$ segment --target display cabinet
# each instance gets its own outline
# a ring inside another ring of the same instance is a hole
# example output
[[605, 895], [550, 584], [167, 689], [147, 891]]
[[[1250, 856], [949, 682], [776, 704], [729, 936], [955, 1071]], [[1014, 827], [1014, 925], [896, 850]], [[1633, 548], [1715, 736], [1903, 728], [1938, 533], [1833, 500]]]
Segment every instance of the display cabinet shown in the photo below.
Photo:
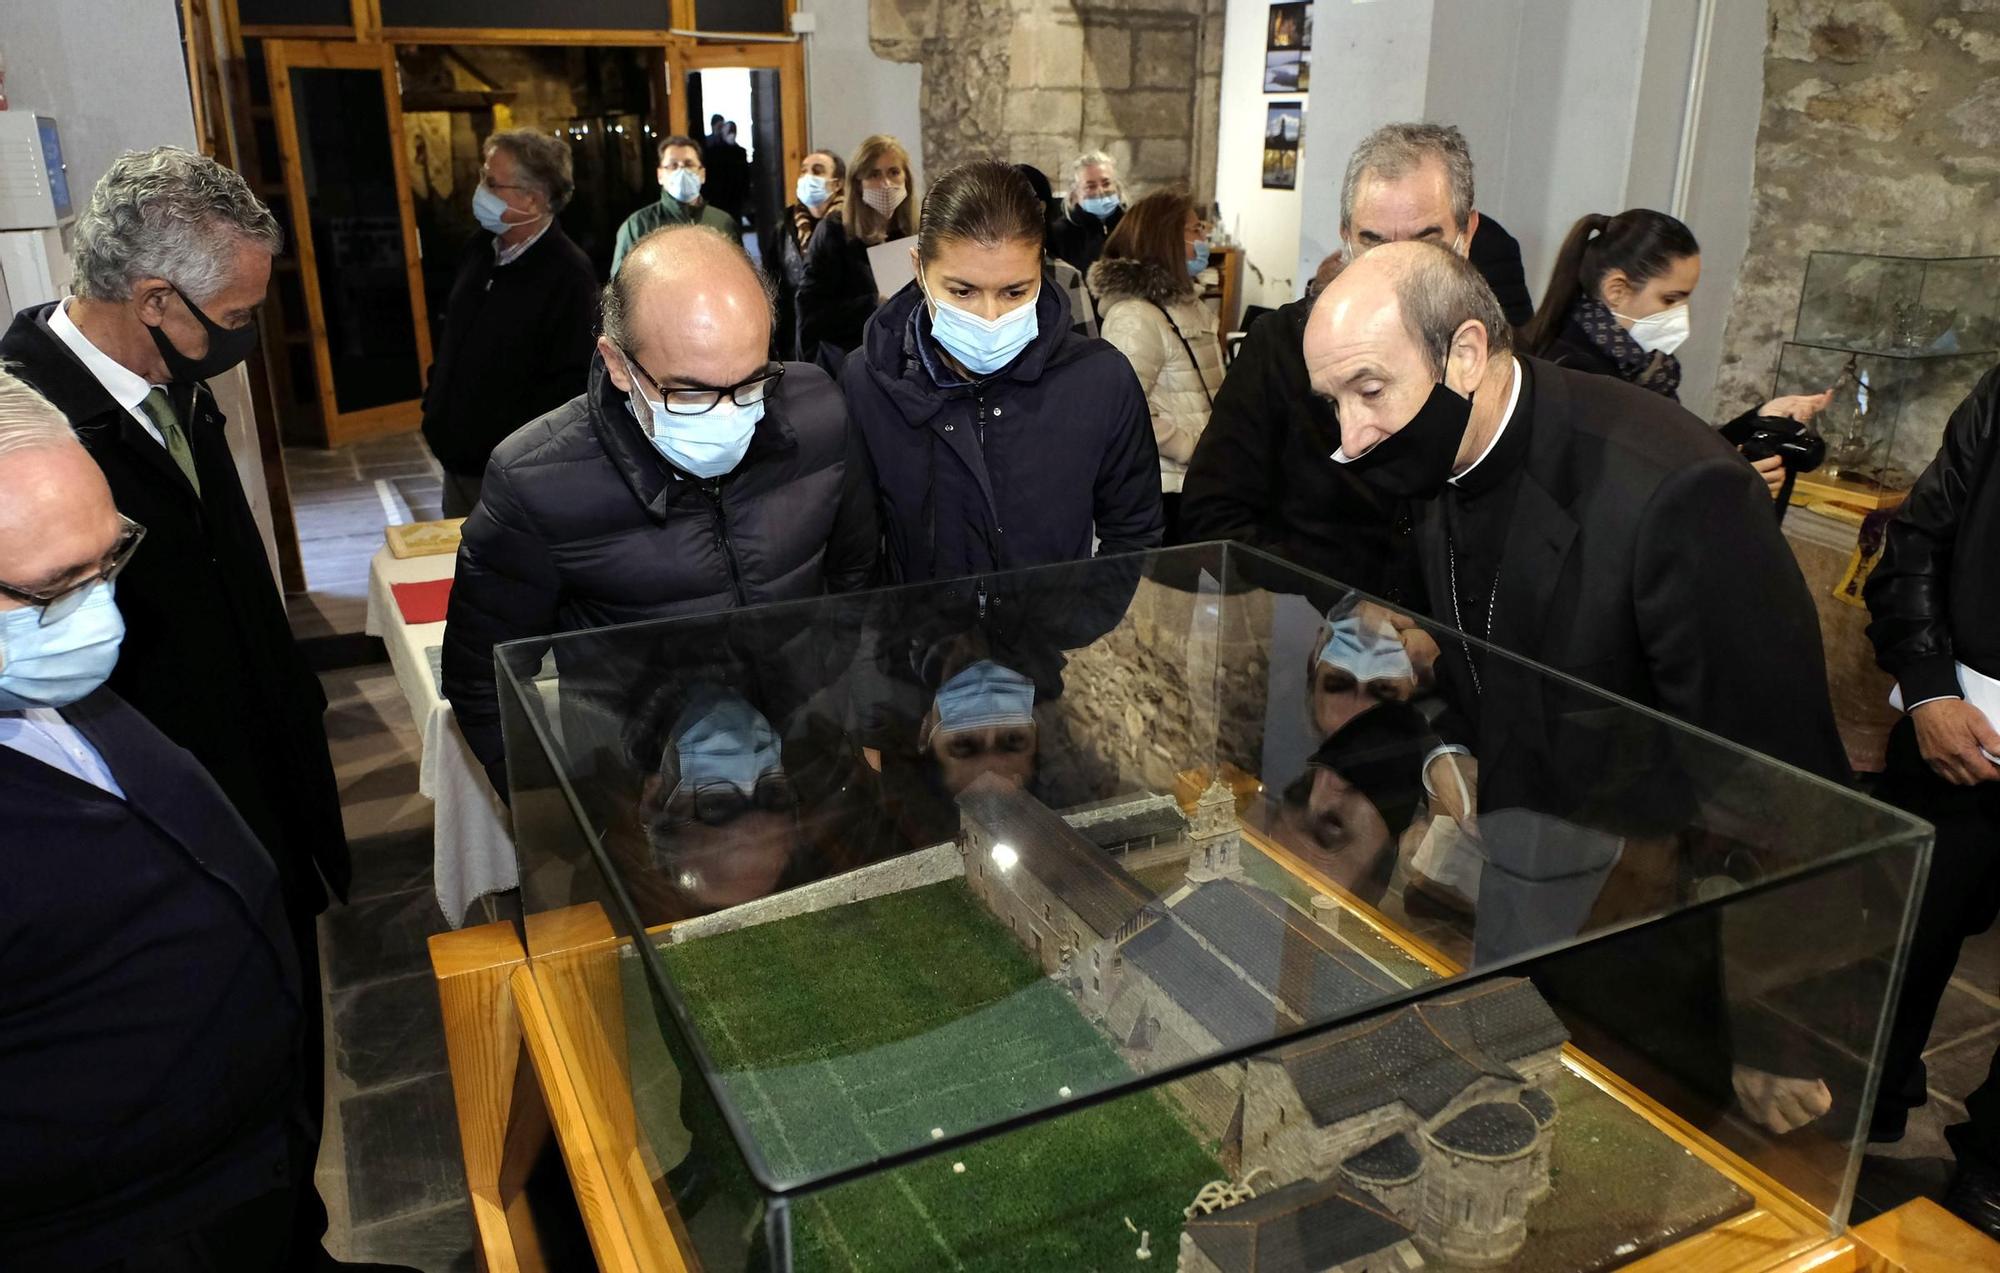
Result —
[[1830, 448], [1824, 468], [1800, 480], [1805, 500], [1826, 499], [1868, 509], [1897, 501], [1935, 454], [1946, 418], [1985, 369], [2000, 356], [2000, 257], [1920, 258], [1817, 251], [1810, 254], [1793, 337], [1780, 351], [1776, 392], [1782, 394], [1835, 391], [1832, 405], [1815, 421]]
[[[502, 647], [497, 654], [522, 887], [517, 1028], [527, 1032], [602, 1266], [710, 1270], [1065, 1270], [1764, 1269], [1841, 1246], [1929, 828], [1882, 805], [1238, 547], [1200, 547], [589, 632]], [[1481, 694], [1464, 702], [1440, 688], [1439, 653], [1476, 660]], [[499, 1139], [467, 1131], [476, 1213]], [[516, 1078], [459, 1079], [454, 1084], [497, 1100]]]

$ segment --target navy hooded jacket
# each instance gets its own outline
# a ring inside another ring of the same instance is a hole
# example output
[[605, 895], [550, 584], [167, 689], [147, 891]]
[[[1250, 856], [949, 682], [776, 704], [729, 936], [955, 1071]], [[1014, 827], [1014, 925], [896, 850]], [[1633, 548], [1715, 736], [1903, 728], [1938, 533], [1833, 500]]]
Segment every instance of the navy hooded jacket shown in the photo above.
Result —
[[849, 356], [842, 378], [852, 420], [864, 438], [879, 482], [888, 568], [895, 581], [911, 582], [1085, 559], [1093, 553], [1108, 554], [1158, 547], [1165, 535], [1158, 462], [1146, 399], [1128, 362], [1112, 345], [1073, 333], [1067, 293], [1045, 276], [1037, 303], [1039, 335], [1012, 364], [987, 379], [962, 384], [938, 353], [920, 291], [913, 282], [870, 318], [862, 347]]

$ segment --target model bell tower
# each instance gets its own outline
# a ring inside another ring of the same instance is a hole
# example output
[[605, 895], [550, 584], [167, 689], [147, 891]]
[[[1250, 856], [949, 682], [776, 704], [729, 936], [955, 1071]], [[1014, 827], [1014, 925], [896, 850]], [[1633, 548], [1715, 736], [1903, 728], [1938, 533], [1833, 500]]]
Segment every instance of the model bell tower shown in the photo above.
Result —
[[1191, 847], [1186, 874], [1188, 880], [1198, 883], [1216, 879], [1241, 877], [1240, 846], [1240, 824], [1237, 817], [1235, 795], [1218, 775], [1198, 798], [1187, 836]]

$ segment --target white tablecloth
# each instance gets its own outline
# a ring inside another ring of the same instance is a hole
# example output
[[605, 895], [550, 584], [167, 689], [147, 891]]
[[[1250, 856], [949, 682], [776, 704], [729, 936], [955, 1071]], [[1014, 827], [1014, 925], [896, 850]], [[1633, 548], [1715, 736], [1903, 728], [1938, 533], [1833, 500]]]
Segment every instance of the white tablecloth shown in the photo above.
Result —
[[428, 650], [443, 643], [444, 622], [413, 625], [404, 621], [391, 585], [449, 578], [455, 569], [455, 553], [398, 559], [384, 546], [371, 564], [365, 632], [384, 641], [395, 676], [422, 736], [419, 792], [434, 802], [434, 872], [436, 896], [447, 923], [459, 927], [473, 901], [485, 895], [518, 887], [518, 867], [505, 809], [473, 755], [436, 683]]

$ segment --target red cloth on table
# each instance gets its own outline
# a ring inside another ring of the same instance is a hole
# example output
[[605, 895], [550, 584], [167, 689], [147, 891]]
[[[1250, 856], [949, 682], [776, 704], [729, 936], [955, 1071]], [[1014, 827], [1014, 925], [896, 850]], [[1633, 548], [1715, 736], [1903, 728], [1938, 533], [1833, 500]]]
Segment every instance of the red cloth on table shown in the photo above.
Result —
[[392, 584], [392, 591], [405, 623], [417, 625], [445, 621], [453, 578]]

